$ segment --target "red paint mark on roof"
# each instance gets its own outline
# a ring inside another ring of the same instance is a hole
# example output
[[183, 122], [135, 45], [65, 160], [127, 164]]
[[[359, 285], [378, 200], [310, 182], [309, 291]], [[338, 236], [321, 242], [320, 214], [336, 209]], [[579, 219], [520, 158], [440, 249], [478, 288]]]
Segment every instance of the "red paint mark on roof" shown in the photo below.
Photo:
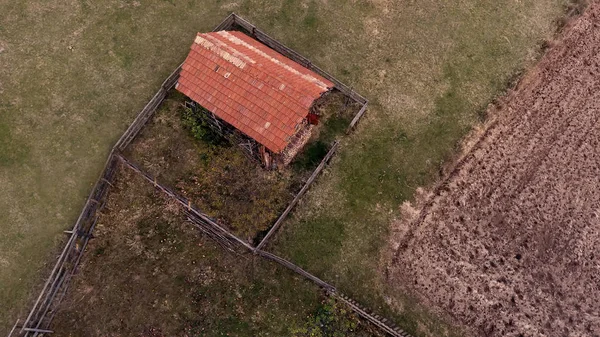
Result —
[[198, 34], [184, 63], [176, 88], [184, 94], [275, 153], [281, 152], [288, 144], [290, 137], [296, 133], [296, 127], [308, 115], [310, 106], [322, 93], [332, 88], [334, 84], [312, 71], [289, 59], [256, 40], [240, 32], [232, 31], [221, 31], [209, 33]]

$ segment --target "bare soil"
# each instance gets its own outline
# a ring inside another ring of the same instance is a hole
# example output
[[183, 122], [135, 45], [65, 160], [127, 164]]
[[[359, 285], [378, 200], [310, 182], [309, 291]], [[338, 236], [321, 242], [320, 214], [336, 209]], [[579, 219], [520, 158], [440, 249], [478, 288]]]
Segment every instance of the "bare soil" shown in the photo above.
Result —
[[409, 288], [425, 303], [449, 316], [477, 336], [600, 336], [600, 254], [597, 249], [600, 243], [600, 68], [600, 3], [595, 3], [566, 29], [559, 41], [554, 42], [539, 64], [529, 72], [493, 115], [493, 121], [480, 140], [423, 204], [410, 216], [411, 206], [404, 204], [405, 218], [394, 224], [390, 242], [394, 252], [388, 261], [387, 282], [397, 290]]

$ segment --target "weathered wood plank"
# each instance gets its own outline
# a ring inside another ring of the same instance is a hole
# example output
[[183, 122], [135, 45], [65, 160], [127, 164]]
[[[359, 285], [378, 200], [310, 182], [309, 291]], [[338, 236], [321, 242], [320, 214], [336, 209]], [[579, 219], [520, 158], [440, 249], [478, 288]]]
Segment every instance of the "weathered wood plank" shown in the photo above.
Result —
[[412, 337], [411, 335], [397, 327], [388, 325], [384, 321], [386, 319], [382, 319], [377, 315], [369, 314], [367, 310], [363, 308], [354, 301], [343, 295], [342, 294], [332, 293], [332, 296], [344, 303], [360, 316], [369, 321], [373, 324], [381, 329], [390, 335], [396, 337]]
[[222, 22], [213, 29], [213, 32], [224, 30], [229, 30], [232, 26], [234, 24], [236, 15], [233, 13], [230, 14], [230, 15], [225, 18]]
[[327, 163], [332, 157], [338, 148], [339, 142], [335, 141], [331, 148], [315, 170], [313, 172], [307, 181], [292, 201], [280, 216], [256, 248], [261, 250], [266, 244], [272, 235], [274, 235], [278, 229], [282, 224], [292, 210], [307, 191], [311, 184], [315, 181], [317, 177], [324, 168]]
[[315, 283], [320, 287], [324, 288], [328, 291], [335, 291], [335, 287], [332, 286], [322, 280], [290, 262], [274, 254], [258, 249], [254, 251], [259, 255], [263, 257], [273, 261], [301, 275]]
[[11, 337], [13, 333], [16, 329], [18, 325], [19, 321], [19, 319], [17, 319], [17, 320], [10, 331], [7, 337]]
[[168, 188], [159, 183], [156, 178], [141, 169], [129, 160], [121, 155], [116, 155], [124, 164], [135, 172], [139, 174], [146, 180], [154, 185], [158, 189], [170, 196], [191, 213], [210, 225], [219, 232], [237, 242], [251, 251], [255, 250], [250, 244], [239, 238], [235, 235], [215, 222], [207, 215], [197, 209], [186, 199], [178, 195]]
[[[95, 199], [98, 200], [106, 196], [114, 168], [116, 164], [112, 155], [110, 155], [101, 174], [87, 199], [84, 207], [72, 229], [70, 236], [46, 282], [22, 326], [20, 333], [29, 336], [29, 332], [24, 329], [33, 327], [40, 328], [44, 323], [44, 318], [52, 305], [58, 305], [54, 301], [55, 296], [63, 285], [66, 277], [70, 278], [71, 273], [66, 269], [65, 264], [76, 256], [78, 256], [73, 254], [83, 254], [82, 250], [74, 253], [75, 248], [80, 238], [80, 231], [84, 223], [88, 220], [91, 215], [95, 213], [99, 205], [91, 201]], [[84, 240], [90, 240], [88, 235]]]
[[358, 122], [362, 117], [364, 114], [366, 110], [367, 106], [368, 103], [364, 103], [360, 110], [359, 111], [355, 116], [349, 125], [346, 131], [346, 134], [349, 134], [354, 128]]

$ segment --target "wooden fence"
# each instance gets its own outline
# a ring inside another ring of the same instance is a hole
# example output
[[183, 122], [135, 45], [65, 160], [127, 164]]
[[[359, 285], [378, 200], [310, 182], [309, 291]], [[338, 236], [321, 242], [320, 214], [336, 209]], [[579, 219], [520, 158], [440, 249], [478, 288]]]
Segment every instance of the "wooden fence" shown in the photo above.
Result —
[[36, 337], [42, 334], [50, 333], [49, 327], [68, 288], [69, 282], [75, 272], [95, 227], [99, 214], [103, 207], [109, 190], [112, 184], [119, 159], [117, 154], [128, 146], [152, 116], [169, 91], [175, 84], [178, 78], [181, 65], [162, 83], [159, 90], [137, 116], [112, 149], [102, 172], [86, 201], [82, 211], [72, 229], [64, 233], [69, 234], [69, 238], [49, 276], [33, 306], [24, 322], [12, 330], [8, 336], [12, 336], [15, 332], [24, 337]]
[[341, 293], [334, 292], [330, 295], [342, 302], [352, 309], [356, 313], [363, 318], [366, 319], [387, 333], [392, 336], [399, 337], [411, 337], [411, 335], [388, 321], [387, 319], [380, 316], [367, 309], [355, 301]]
[[174, 87], [179, 77], [179, 74], [181, 70], [181, 64], [172, 72], [162, 84], [158, 91], [140, 112], [132, 123], [116, 143], [113, 149], [119, 151], [119, 152], [124, 151], [154, 114], [168, 93], [168, 91]]
[[[201, 230], [223, 247], [231, 251], [235, 251], [231, 244], [238, 245], [242, 248], [257, 255], [287, 268], [309, 280], [325, 290], [329, 295], [344, 303], [358, 315], [363, 318], [369, 321], [390, 335], [396, 337], [410, 337], [408, 333], [390, 323], [385, 319], [376, 314], [370, 312], [355, 301], [340, 293], [338, 293], [336, 288], [291, 262], [281, 257], [261, 249], [260, 246], [254, 247], [238, 237], [224, 226], [217, 224], [216, 221], [196, 208], [189, 199], [180, 196], [172, 190], [158, 182], [156, 178], [145, 172], [136, 165], [124, 157], [117, 155], [119, 159], [128, 167], [141, 176], [149, 183], [162, 192], [168, 197], [176, 201], [185, 209], [189, 219], [193, 225]], [[331, 149], [329, 159], [333, 154], [338, 144], [337, 141]], [[313, 174], [315, 178], [322, 169], [317, 168]], [[320, 164], [324, 164], [327, 160], [327, 156]], [[308, 181], [305, 186], [310, 185]]]
[[270, 229], [265, 236], [257, 246], [256, 248], [260, 249], [264, 247], [272, 235], [274, 235], [292, 210], [307, 191], [311, 184], [315, 181], [318, 176], [335, 153], [340, 142], [336, 140], [333, 144], [331, 148], [326, 155], [321, 161], [317, 168], [315, 169], [307, 181], [304, 185]]
[[77, 221], [70, 231], [66, 231], [69, 238], [48, 278], [27, 317], [18, 331], [22, 336], [37, 336], [47, 330], [59, 304], [67, 290], [69, 282], [76, 270], [81, 258], [90, 239], [103, 206], [116, 170], [116, 159], [111, 153], [101, 175], [87, 199], [84, 207]]
[[272, 49], [313, 71], [332, 82], [338, 90], [353, 100], [361, 105], [361, 108], [348, 127], [347, 134], [353, 129], [364, 114], [368, 104], [368, 100], [343, 83], [333, 76], [312, 63], [309, 59], [303, 56], [297, 52], [271, 37], [243, 18], [234, 13], [232, 13], [219, 25], [213, 31], [228, 30], [235, 30], [240, 28], [257, 40], [268, 46]]
[[[312, 281], [347, 304], [359, 315], [375, 324], [391, 335], [397, 337], [409, 336], [400, 330], [392, 327], [361, 308], [356, 303], [338, 295], [335, 288], [287, 260], [260, 249], [275, 232], [334, 154], [338, 146], [337, 141], [297, 195], [257, 247], [253, 247], [216, 223], [216, 221], [192, 206], [190, 201], [178, 195], [168, 188], [157, 183], [155, 179], [144, 172], [125, 158], [120, 153], [126, 149], [152, 117], [171, 89], [176, 85], [181, 69], [181, 64], [167, 78], [153, 97], [139, 113], [111, 150], [101, 174], [87, 199], [83, 209], [71, 230], [64, 232], [70, 235], [55, 265], [27, 317], [23, 323], [16, 322], [8, 336], [35, 337], [52, 333], [49, 328], [60, 304], [68, 289], [69, 281], [75, 273], [89, 241], [93, 236], [93, 232], [113, 181], [119, 162], [124, 164], [140, 174], [155, 186], [186, 208], [189, 221], [230, 251], [232, 242], [262, 257], [286, 267]], [[336, 88], [359, 104], [361, 108], [348, 127], [347, 132], [351, 131], [366, 111], [368, 101], [349, 87], [315, 65], [308, 59], [265, 34], [240, 16], [232, 13], [212, 31], [228, 30], [241, 28], [266, 45], [302, 65], [314, 71], [334, 83]]]
[[[191, 202], [192, 201], [179, 195], [167, 187], [158, 182], [156, 177], [153, 177], [142, 170], [126, 158], [118, 154], [118, 157], [124, 164], [135, 172], [141, 175], [144, 179], [153, 184], [155, 188], [161, 191], [181, 205], [181, 206], [189, 212], [188, 216], [191, 217], [197, 225], [203, 224], [210, 233], [214, 232], [230, 240], [237, 242], [249, 250], [253, 250], [253, 247], [249, 244], [224, 228], [207, 215], [196, 208]], [[219, 241], [218, 236], [211, 236], [215, 240]]]

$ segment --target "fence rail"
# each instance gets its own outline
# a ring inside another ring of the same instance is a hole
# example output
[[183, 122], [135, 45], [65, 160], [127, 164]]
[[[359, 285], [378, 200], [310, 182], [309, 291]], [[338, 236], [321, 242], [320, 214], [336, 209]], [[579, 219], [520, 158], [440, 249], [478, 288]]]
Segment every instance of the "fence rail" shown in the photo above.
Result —
[[346, 131], [346, 134], [349, 134], [355, 127], [358, 122], [363, 116], [366, 111], [368, 103], [364, 103], [361, 108], [358, 112], [354, 117], [350, 123]]
[[389, 323], [387, 319], [373, 313], [369, 313], [369, 310], [361, 306], [360, 304], [348, 297], [343, 294], [335, 292], [337, 293], [330, 294], [338, 300], [344, 303], [360, 316], [369, 321], [387, 333], [392, 336], [399, 337], [411, 337], [411, 335], [393, 324]]
[[[100, 176], [96, 182], [76, 222], [70, 231], [66, 231], [69, 237], [56, 263], [26, 319], [22, 324], [17, 321], [8, 335], [10, 337], [16, 332], [19, 337], [35, 337], [51, 333], [50, 326], [60, 304], [68, 289], [69, 281], [75, 273], [89, 241], [93, 236], [94, 229], [105, 203], [109, 190], [112, 185], [119, 162], [123, 163], [135, 170], [187, 209], [186, 213], [191, 223], [216, 240], [227, 249], [232, 248], [231, 243], [237, 244], [262, 257], [279, 264], [305, 277], [346, 303], [360, 316], [370, 321], [395, 337], [404, 337], [409, 335], [391, 327], [350, 300], [337, 294], [334, 287], [290, 262], [278, 256], [260, 249], [274, 233], [335, 152], [338, 145], [337, 141], [299, 193], [262, 241], [258, 247], [254, 247], [219, 225], [214, 220], [191, 205], [190, 201], [178, 195], [167, 187], [157, 184], [156, 180], [119, 154], [127, 148], [151, 118], [167, 95], [177, 82], [182, 65], [179, 65], [165, 80], [152, 98], [138, 114], [113, 147]], [[232, 13], [212, 31], [227, 30], [237, 26], [247, 31], [259, 41], [282, 54], [333, 82], [336, 88], [362, 106], [360, 110], [349, 125], [347, 133], [353, 128], [365, 112], [368, 100], [334, 77], [313, 64], [310, 60], [272, 38], [238, 15]]]
[[[388, 323], [387, 319], [383, 318], [378, 315], [369, 313], [369, 311], [361, 306], [355, 301], [341, 294], [338, 294], [336, 288], [291, 262], [281, 257], [266, 251], [259, 248], [262, 246], [253, 247], [239, 238], [225, 227], [219, 225], [215, 221], [192, 205], [191, 201], [179, 195], [174, 191], [158, 182], [156, 178], [145, 172], [127, 159], [119, 155], [119, 159], [131, 169], [135, 172], [140, 175], [148, 182], [171, 198], [176, 201], [185, 209], [191, 223], [205, 233], [219, 244], [228, 250], [233, 251], [232, 244], [237, 244], [249, 251], [266, 259], [283, 266], [311, 281], [339, 300], [345, 303], [358, 315], [374, 324], [390, 335], [396, 337], [409, 337], [410, 335], [392, 324]], [[323, 160], [320, 165], [324, 165], [335, 152], [338, 144], [336, 141], [328, 154]], [[313, 181], [322, 169], [322, 167], [316, 169], [311, 177]], [[306, 189], [310, 185], [309, 181], [305, 185]], [[287, 208], [291, 209], [293, 205]]]
[[307, 181], [300, 190], [295, 197], [290, 203], [274, 224], [257, 246], [256, 248], [260, 249], [265, 246], [268, 241], [272, 235], [274, 235], [292, 210], [307, 191], [311, 184], [315, 181], [318, 176], [335, 153], [339, 145], [339, 141], [335, 141], [331, 148], [315, 170], [313, 172]]

